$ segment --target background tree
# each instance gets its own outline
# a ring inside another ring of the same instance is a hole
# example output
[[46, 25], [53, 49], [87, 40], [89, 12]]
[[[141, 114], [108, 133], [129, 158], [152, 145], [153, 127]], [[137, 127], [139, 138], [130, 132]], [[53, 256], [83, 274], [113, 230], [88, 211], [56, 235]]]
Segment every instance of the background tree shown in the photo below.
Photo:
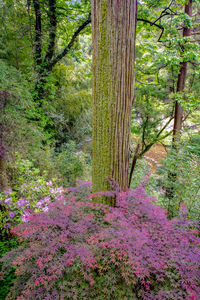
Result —
[[[180, 138], [182, 126], [183, 112], [183, 107], [176, 100], [175, 105], [174, 121], [173, 132], [173, 142], [176, 143]], [[184, 44], [182, 45], [181, 46], [183, 54], [184, 56], [185, 46], [187, 49], [187, 43], [189, 42], [189, 38], [191, 35], [191, 26], [192, 10], [192, 6], [193, 2], [192, 0], [188, 0], [188, 2], [185, 6], [185, 13], [188, 17], [188, 22], [185, 22], [183, 30], [183, 38]], [[184, 93], [184, 91], [186, 83], [187, 69], [188, 61], [184, 59], [183, 60], [180, 64], [180, 70], [178, 75], [177, 86], [176, 91], [177, 93], [182, 92]]]
[[[65, 2], [57, 0], [49, 0], [47, 3], [41, 0], [33, 0], [33, 4], [35, 17], [34, 44], [34, 56], [37, 74], [37, 78], [35, 88], [35, 100], [41, 101], [43, 97], [44, 99], [45, 85], [47, 82], [47, 76], [51, 73], [52, 69], [61, 59], [67, 55], [75, 43], [78, 36], [83, 29], [91, 22], [90, 15], [86, 18], [85, 15], [88, 14], [87, 10], [89, 7], [89, 2], [85, 1], [84, 3], [80, 2], [78, 6], [76, 1], [74, 5], [72, 3], [70, 9], [74, 9], [73, 14], [77, 9], [76, 16], [78, 19], [78, 27], [76, 23], [73, 29], [71, 27], [72, 32], [68, 32], [69, 37], [68, 39], [67, 46], [66, 44], [60, 52], [56, 52], [56, 48], [59, 34], [59, 22], [62, 22], [63, 17], [62, 10], [67, 12], [66, 16], [69, 20], [71, 16], [69, 10], [69, 1]], [[46, 32], [43, 38], [44, 30], [45, 28], [48, 33], [48, 36]], [[73, 16], [73, 20], [75, 20], [75, 16]]]

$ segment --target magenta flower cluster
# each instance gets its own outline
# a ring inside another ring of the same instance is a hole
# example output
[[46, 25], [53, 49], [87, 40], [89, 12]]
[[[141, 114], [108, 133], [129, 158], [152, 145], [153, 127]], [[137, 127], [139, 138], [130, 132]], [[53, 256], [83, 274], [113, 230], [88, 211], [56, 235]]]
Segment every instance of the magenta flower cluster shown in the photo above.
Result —
[[[153, 203], [156, 199], [147, 195], [143, 186], [123, 192], [115, 191], [92, 195], [88, 193], [89, 183], [82, 182], [79, 187], [69, 189], [67, 194], [59, 193], [54, 202], [49, 204], [48, 213], [41, 212], [33, 214], [27, 223], [21, 224], [13, 229], [13, 233], [19, 236], [22, 241], [21, 248], [8, 253], [3, 259], [5, 266], [15, 265], [18, 277], [11, 291], [10, 298], [19, 300], [40, 299], [124, 299], [163, 300], [168, 299], [179, 300], [186, 299], [190, 300], [199, 299], [200, 291], [200, 241], [198, 229], [194, 230], [194, 224], [188, 220], [175, 219], [167, 220], [167, 212]], [[101, 197], [104, 194], [116, 197], [116, 207], [112, 208], [108, 206], [92, 202], [91, 198]]]

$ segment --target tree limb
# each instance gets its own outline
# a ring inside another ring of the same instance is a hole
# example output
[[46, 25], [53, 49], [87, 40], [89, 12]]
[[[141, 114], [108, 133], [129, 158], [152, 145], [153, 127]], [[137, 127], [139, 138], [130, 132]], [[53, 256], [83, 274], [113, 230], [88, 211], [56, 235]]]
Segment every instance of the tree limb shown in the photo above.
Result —
[[171, 116], [171, 117], [166, 123], [163, 127], [162, 129], [161, 127], [161, 129], [156, 136], [157, 139], [161, 134], [163, 132], [173, 119], [174, 117], [175, 116]]
[[141, 18], [137, 18], [137, 21], [140, 21], [150, 24], [151, 26], [155, 26], [159, 28], [160, 30], [161, 28], [161, 33], [159, 37], [158, 41], [159, 43], [164, 32], [164, 27], [161, 25], [157, 24], [154, 22], [152, 22], [148, 20]]
[[130, 188], [131, 183], [133, 174], [137, 161], [139, 153], [140, 146], [139, 142], [136, 147], [135, 153], [133, 157], [132, 166], [131, 164], [131, 169], [129, 177], [129, 182], [128, 187]]
[[75, 32], [72, 37], [70, 41], [66, 47], [64, 48], [62, 52], [55, 57], [49, 65], [49, 69], [51, 70], [55, 64], [59, 61], [67, 54], [74, 44], [74, 43], [82, 30], [85, 29], [86, 26], [91, 23], [91, 15], [89, 15], [87, 19], [83, 22]]

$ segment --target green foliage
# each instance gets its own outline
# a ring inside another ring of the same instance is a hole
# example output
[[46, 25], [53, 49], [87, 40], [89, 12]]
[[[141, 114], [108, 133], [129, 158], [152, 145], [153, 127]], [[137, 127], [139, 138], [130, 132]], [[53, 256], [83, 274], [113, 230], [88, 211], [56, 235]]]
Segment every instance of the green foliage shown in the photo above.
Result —
[[[14, 267], [10, 267], [8, 271], [4, 273], [3, 279], [2, 280], [0, 276], [0, 300], [4, 300], [14, 282], [16, 278], [16, 276], [14, 273], [15, 269]], [[18, 247], [18, 243], [16, 239], [14, 238], [7, 240], [1, 240], [0, 243], [0, 258], [4, 255], [9, 251], [13, 249]], [[0, 270], [1, 272], [2, 265], [1, 263], [0, 266]]]
[[70, 143], [64, 145], [63, 149], [55, 158], [55, 167], [60, 175], [60, 184], [64, 185], [65, 186], [72, 184], [74, 184], [77, 178], [88, 179], [90, 173], [91, 165], [91, 157], [87, 154], [82, 151], [78, 151], [77, 147], [73, 141], [68, 142]]
[[72, 139], [76, 140], [78, 142], [84, 139], [85, 135], [91, 134], [91, 111], [91, 60], [89, 56], [84, 63], [76, 62], [72, 59], [66, 61], [66, 64], [61, 63], [56, 65], [53, 71], [55, 91], [53, 98], [52, 98], [44, 109], [54, 123], [55, 131], [56, 143], [58, 147]]
[[185, 146], [188, 152], [192, 154], [197, 155], [199, 158], [200, 156], [200, 135], [196, 133], [197, 134], [193, 134], [190, 138], [188, 142], [187, 142]]
[[159, 136], [157, 136], [162, 128], [168, 120], [171, 114], [172, 106], [165, 102], [162, 102], [161, 93], [155, 96], [156, 91], [142, 87], [138, 92], [133, 109], [131, 131], [132, 133], [140, 136], [143, 144], [145, 145], [156, 142], [157, 140], [162, 138], [166, 133]]
[[[23, 0], [14, 1], [16, 0], [3, 0], [0, 4], [0, 24], [1, 28], [0, 39], [2, 42], [3, 48], [3, 53], [0, 54], [0, 58], [6, 59], [9, 64], [14, 67], [23, 72], [26, 78], [33, 79], [33, 74], [32, 70], [33, 66], [32, 47], [33, 47], [32, 42], [33, 42], [30, 37], [30, 20], [28, 15], [27, 8]], [[23, 22], [20, 21], [23, 20]]]
[[[33, 187], [33, 190], [37, 185], [41, 184], [41, 189], [45, 184], [46, 186], [47, 178], [45, 173], [44, 171], [43, 176], [41, 176], [41, 172], [38, 168], [34, 167], [33, 162], [27, 159], [23, 159], [19, 153], [16, 153], [14, 161], [9, 162], [7, 167], [8, 171], [9, 181], [13, 190], [14, 190], [20, 193], [21, 187], [22, 185], [30, 183], [30, 187]], [[54, 182], [57, 179], [53, 179]]]
[[[173, 197], [165, 198], [160, 199], [162, 206], [168, 210], [171, 217], [177, 216], [179, 208], [182, 203], [187, 207], [189, 218], [196, 219], [200, 220], [200, 184], [199, 186], [200, 178], [200, 157], [194, 153], [191, 152], [195, 152], [196, 147], [192, 148], [191, 144], [184, 144], [186, 145], [181, 144], [179, 151], [175, 150], [171, 150], [165, 160], [163, 160], [163, 166], [158, 169], [160, 176], [160, 183], [164, 190], [171, 190], [173, 193]], [[170, 176], [171, 173], [174, 176]]]
[[41, 144], [46, 138], [40, 127], [34, 122], [29, 121], [36, 116], [37, 112], [36, 106], [33, 103], [30, 91], [30, 84], [18, 70], [2, 60], [0, 60], [0, 76], [1, 110], [0, 112], [1, 116], [0, 123], [1, 126], [0, 137], [6, 146], [6, 151], [10, 154], [14, 151], [19, 151], [30, 158], [34, 152], [39, 150], [42, 145]]
[[[186, 27], [195, 28], [198, 24], [197, 18], [191, 17], [184, 13], [184, 9], [185, 1], [175, 1], [169, 2], [165, 0], [157, 1], [146, 0], [141, 3], [139, 1], [138, 12], [137, 36], [136, 45], [136, 107], [140, 102], [139, 111], [149, 108], [145, 100], [151, 96], [154, 101], [154, 105], [151, 105], [148, 112], [149, 118], [155, 118], [159, 121], [159, 117], [164, 119], [168, 112], [168, 116], [172, 114], [174, 102], [176, 99], [182, 106], [187, 113], [194, 113], [199, 106], [199, 79], [200, 53], [199, 44], [194, 36], [188, 37], [182, 37], [181, 31], [184, 23]], [[176, 93], [178, 75], [182, 62], [188, 62], [188, 77], [184, 93]], [[193, 16], [199, 9], [199, 0], [193, 4]], [[165, 110], [164, 115], [158, 104], [165, 105]], [[157, 123], [158, 127], [161, 128], [163, 122]], [[158, 37], [162, 32], [162, 37], [158, 43]], [[156, 126], [150, 126], [153, 133]], [[156, 27], [155, 23], [161, 27]], [[138, 133], [141, 135], [141, 129]], [[152, 23], [145, 22], [146, 20]]]
[[132, 182], [131, 187], [131, 188], [135, 189], [134, 188], [138, 187], [143, 178], [150, 172], [150, 165], [147, 161], [143, 159], [139, 159], [137, 162], [137, 164], [133, 174]]

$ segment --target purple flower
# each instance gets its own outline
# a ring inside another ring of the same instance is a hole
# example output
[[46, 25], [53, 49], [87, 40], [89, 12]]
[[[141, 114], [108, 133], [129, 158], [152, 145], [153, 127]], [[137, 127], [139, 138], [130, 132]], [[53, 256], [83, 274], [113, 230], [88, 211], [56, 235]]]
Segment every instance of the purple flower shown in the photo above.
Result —
[[17, 202], [17, 206], [20, 207], [21, 207], [27, 204], [29, 202], [25, 200], [27, 199], [19, 199]]
[[45, 202], [49, 202], [50, 198], [49, 196], [46, 197], [42, 200]]
[[[38, 201], [43, 211], [47, 212], [34, 213], [30, 210], [26, 210], [22, 217], [24, 223], [12, 228], [12, 233], [17, 234], [27, 242], [19, 250], [12, 250], [12, 262], [23, 277], [29, 269], [30, 275], [24, 292], [27, 299], [34, 297], [40, 299], [62, 299], [62, 292], [57, 283], [65, 278], [65, 271], [68, 267], [73, 274], [72, 284], [67, 291], [68, 299], [77, 298], [77, 290], [73, 287], [77, 285], [77, 279], [80, 288], [80, 293], [87, 295], [87, 299], [94, 299], [94, 290], [93, 286], [96, 280], [104, 278], [117, 287], [116, 291], [110, 289], [110, 285], [104, 289], [98, 290], [101, 298], [119, 299], [118, 288], [115, 273], [120, 280], [120, 284], [124, 289], [124, 295], [131, 299], [135, 297], [134, 285], [143, 300], [182, 299], [195, 300], [200, 295], [199, 276], [200, 255], [198, 231], [190, 230], [193, 226], [193, 221], [178, 219], [168, 220], [166, 211], [154, 204], [155, 198], [146, 194], [144, 187], [144, 181], [141, 186], [133, 190], [121, 191], [119, 189], [101, 192], [88, 196], [86, 189], [87, 185], [81, 183], [81, 187], [70, 188], [70, 192], [64, 196], [64, 192], [55, 196], [59, 201], [50, 202], [47, 208], [46, 197]], [[90, 198], [104, 196], [116, 196], [116, 207], [111, 207], [103, 204], [93, 203]], [[86, 281], [88, 287], [86, 292], [85, 287]], [[94, 270], [98, 271], [94, 277]], [[46, 284], [48, 280], [52, 285]], [[16, 288], [19, 286], [14, 282]]]
[[11, 224], [10, 223], [6, 223], [8, 224], [4, 225], [4, 228], [9, 228]]
[[52, 181], [50, 181], [45, 184], [50, 187], [52, 186]]
[[4, 201], [5, 204], [11, 204], [9, 203], [13, 200], [10, 198], [6, 198]]
[[15, 212], [9, 212], [9, 216], [10, 218], [14, 218], [16, 214]]
[[9, 194], [13, 191], [12, 190], [10, 187], [6, 192], [5, 190], [5, 194]]
[[37, 208], [41, 208], [45, 203], [49, 203], [50, 199], [50, 197], [46, 196], [48, 197], [46, 197], [43, 199], [41, 199], [37, 202], [36, 207]]
[[38, 201], [36, 205], [36, 208], [41, 208], [42, 204], [43, 206], [44, 201], [42, 199]]

